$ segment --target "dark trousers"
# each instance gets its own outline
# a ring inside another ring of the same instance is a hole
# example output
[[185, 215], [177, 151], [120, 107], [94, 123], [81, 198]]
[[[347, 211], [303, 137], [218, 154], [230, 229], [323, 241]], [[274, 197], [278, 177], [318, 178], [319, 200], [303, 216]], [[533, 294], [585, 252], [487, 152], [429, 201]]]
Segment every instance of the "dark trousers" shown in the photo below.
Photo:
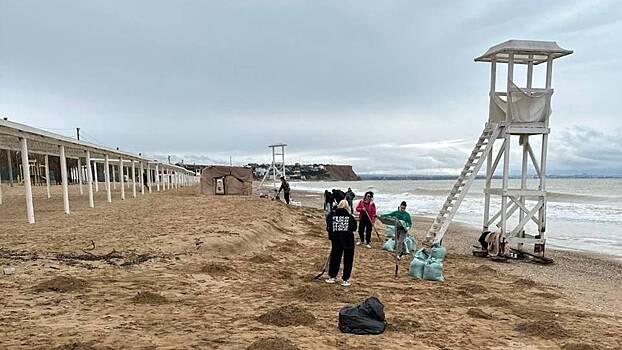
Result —
[[365, 243], [369, 244], [371, 241], [372, 224], [368, 217], [366, 213], [362, 212], [361, 212], [359, 225], [358, 230], [361, 243]]
[[286, 204], [289, 204], [290, 202], [290, 193], [288, 192], [284, 192], [284, 197]]
[[[354, 241], [353, 234], [348, 233], [349, 237], [344, 237], [346, 242], [338, 237], [331, 240], [332, 245], [330, 254], [329, 273], [329, 277], [336, 278], [339, 271], [342, 257], [343, 255], [343, 280], [349, 280], [351, 275], [354, 256]], [[351, 241], [352, 245], [348, 244], [344, 245], [343, 243], [350, 243], [346, 241]]]

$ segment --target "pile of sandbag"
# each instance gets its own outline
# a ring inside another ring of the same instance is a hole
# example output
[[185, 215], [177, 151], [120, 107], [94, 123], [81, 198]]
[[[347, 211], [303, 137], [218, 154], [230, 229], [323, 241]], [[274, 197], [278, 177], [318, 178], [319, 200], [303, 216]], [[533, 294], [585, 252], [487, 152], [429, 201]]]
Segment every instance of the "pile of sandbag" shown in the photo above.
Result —
[[[416, 242], [413, 236], [409, 234], [407, 234], [403, 242], [403, 247], [402, 252], [405, 254], [412, 254], [416, 249]], [[384, 243], [383, 248], [385, 250], [390, 252], [394, 252], [396, 248], [396, 242], [394, 238], [390, 238]]]
[[443, 262], [446, 255], [446, 250], [442, 245], [435, 244], [429, 251], [424, 248], [421, 249], [416, 252], [409, 268], [409, 275], [416, 278], [425, 280], [436, 281], [444, 281], [443, 270]]

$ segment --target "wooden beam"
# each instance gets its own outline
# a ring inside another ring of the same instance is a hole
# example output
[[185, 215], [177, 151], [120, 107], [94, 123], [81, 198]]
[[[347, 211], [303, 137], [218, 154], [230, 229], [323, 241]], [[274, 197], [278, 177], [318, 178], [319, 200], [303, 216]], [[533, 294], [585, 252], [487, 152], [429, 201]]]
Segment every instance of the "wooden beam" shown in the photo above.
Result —
[[106, 153], [104, 162], [105, 178], [105, 182], [107, 194], [107, 202], [111, 203], [112, 201], [111, 191], [110, 176], [110, 168], [109, 157]]
[[123, 160], [120, 156], [119, 159], [119, 179], [121, 194], [121, 199], [124, 200], [125, 200], [125, 195], [124, 176], [124, 171]]
[[88, 190], [88, 194], [89, 206], [90, 208], [94, 208], [93, 182], [93, 177], [91, 167], [91, 162], [90, 151], [86, 149], [86, 166]]
[[139, 176], [141, 191], [141, 195], [143, 195], [145, 194], [144, 187], [144, 182], [143, 178], [144, 170], [143, 163], [141, 160], [139, 163], [139, 168], [140, 176]]
[[51, 199], [50, 177], [49, 164], [49, 156], [46, 154], [44, 157], [45, 170], [46, 184], [46, 192], [48, 200], [50, 197]]
[[68, 187], [68, 181], [67, 166], [65, 154], [65, 146], [61, 144], [60, 149], [60, 156], [61, 178], [63, 196], [64, 210], [66, 214], [70, 214], [69, 200]]
[[131, 162], [132, 180], [132, 194], [133, 198], [136, 198], [136, 182], [135, 165], [135, 161], [132, 160]]
[[21, 152], [22, 164], [24, 175], [24, 184], [26, 199], [27, 218], [29, 223], [35, 223], [34, 208], [33, 203], [32, 188], [30, 175], [27, 140], [24, 138], [20, 138], [21, 148]]

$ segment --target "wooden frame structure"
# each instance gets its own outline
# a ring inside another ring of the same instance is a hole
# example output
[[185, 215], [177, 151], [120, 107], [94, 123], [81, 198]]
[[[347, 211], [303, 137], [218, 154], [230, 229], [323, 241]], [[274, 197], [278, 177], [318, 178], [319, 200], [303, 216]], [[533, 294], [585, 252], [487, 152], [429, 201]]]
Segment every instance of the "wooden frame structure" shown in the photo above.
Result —
[[[492, 47], [474, 61], [491, 63], [491, 75], [489, 97], [489, 118], [484, 130], [455, 185], [428, 233], [428, 238], [433, 238], [435, 243], [440, 244], [454, 216], [485, 160], [486, 168], [484, 199], [483, 232], [498, 231], [498, 255], [505, 255], [506, 244], [519, 251], [523, 251], [525, 244], [533, 244], [535, 253], [544, 254], [545, 243], [547, 194], [546, 189], [546, 168], [549, 127], [549, 118], [551, 114], [552, 78], [553, 60], [571, 54], [572, 51], [563, 49], [554, 42], [517, 40], [510, 40]], [[510, 188], [511, 140], [518, 138], [522, 153], [520, 172], [520, 188]], [[545, 83], [543, 87], [533, 88], [534, 66], [546, 63]], [[507, 76], [505, 84], [505, 91], [497, 91], [497, 63], [507, 64]], [[514, 69], [517, 64], [527, 65], [525, 87], [519, 87], [515, 79]], [[530, 163], [538, 179], [536, 187], [528, 187], [529, 167]], [[500, 187], [493, 187], [493, 178], [503, 158]], [[491, 196], [499, 196], [501, 206], [496, 210], [492, 210]], [[526, 226], [532, 221], [537, 227], [537, 234], [526, 234]], [[537, 154], [532, 145], [533, 138], [541, 138]], [[495, 153], [494, 146], [498, 141], [501, 145]]]
[[[285, 164], [285, 148], [288, 144], [280, 143], [278, 144], [269, 145], [268, 147], [271, 148], [272, 154], [272, 161], [271, 165], [260, 183], [259, 188], [264, 184], [265, 180], [269, 177], [272, 171], [273, 187], [276, 188], [278, 181], [277, 174], [279, 178], [281, 176], [286, 177]], [[277, 161], [277, 156], [281, 156], [281, 162]], [[280, 153], [276, 150], [280, 147]]]
[[[50, 181], [49, 156], [59, 156], [64, 213], [70, 214], [69, 192], [69, 178], [74, 178], [79, 185], [80, 194], [83, 194], [82, 183], [87, 184], [89, 207], [93, 208], [95, 204], [93, 192], [99, 192], [98, 164], [103, 164], [104, 181], [107, 194], [107, 202], [112, 202], [111, 187], [116, 185], [117, 177], [120, 184], [121, 194], [121, 200], [125, 199], [125, 186], [130, 186], [130, 178], [132, 185], [132, 197], [136, 197], [137, 176], [140, 183], [141, 192], [144, 196], [143, 173], [147, 178], [148, 183], [156, 182], [158, 191], [190, 185], [199, 182], [199, 178], [194, 173], [176, 165], [162, 163], [129, 153], [71, 138], [10, 121], [6, 120], [0, 120], [0, 149], [6, 150], [8, 158], [9, 172], [9, 184], [13, 185], [14, 181], [11, 160], [11, 151], [19, 152], [21, 156], [22, 181], [24, 186], [28, 223], [35, 223], [35, 213], [33, 203], [30, 154], [44, 155], [45, 163], [44, 169], [45, 184], [47, 188], [47, 198], [50, 198]], [[77, 159], [77, 166], [68, 168], [67, 159]], [[2, 203], [1, 180], [0, 182], [0, 206]], [[151, 171], [151, 165], [155, 165], [155, 172]], [[148, 170], [145, 174], [145, 165]], [[124, 179], [127, 173], [128, 179]], [[138, 173], [136, 168], [138, 162]]]

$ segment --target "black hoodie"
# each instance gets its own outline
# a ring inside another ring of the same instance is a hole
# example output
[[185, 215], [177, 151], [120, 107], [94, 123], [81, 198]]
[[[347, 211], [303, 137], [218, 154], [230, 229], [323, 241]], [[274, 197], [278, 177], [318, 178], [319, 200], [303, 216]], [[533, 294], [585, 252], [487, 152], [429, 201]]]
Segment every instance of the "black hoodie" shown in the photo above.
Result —
[[357, 222], [347, 209], [338, 208], [333, 212], [329, 213], [326, 218], [327, 230], [329, 239], [334, 240], [338, 240], [345, 249], [354, 248], [354, 238], [353, 233], [357, 227]]

